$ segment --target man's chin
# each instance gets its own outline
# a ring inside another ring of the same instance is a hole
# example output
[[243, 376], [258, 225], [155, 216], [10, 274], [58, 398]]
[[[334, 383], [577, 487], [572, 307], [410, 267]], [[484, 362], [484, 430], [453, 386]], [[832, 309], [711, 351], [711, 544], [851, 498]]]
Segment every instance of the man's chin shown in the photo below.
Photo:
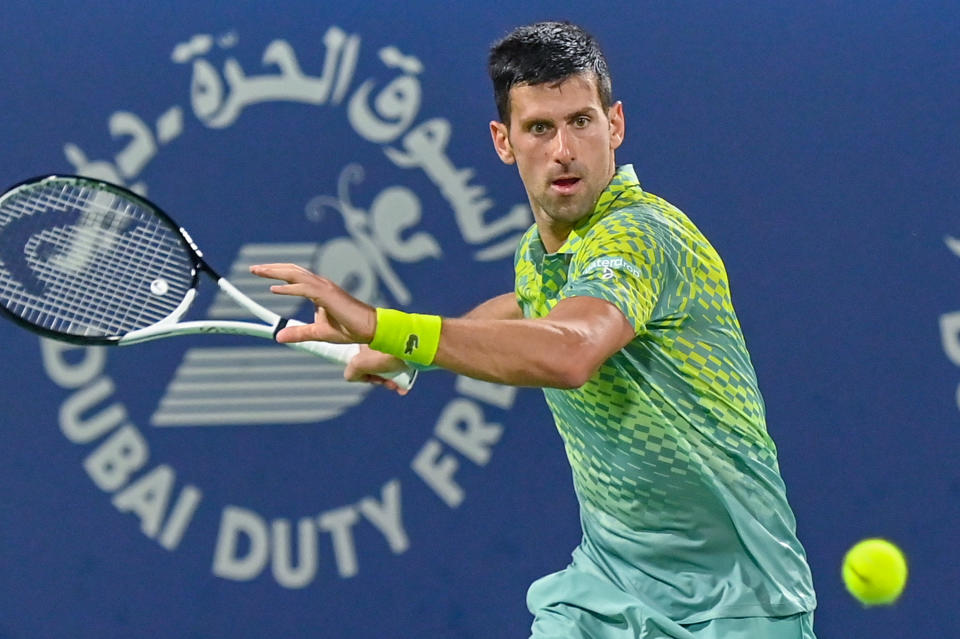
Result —
[[570, 197], [572, 198], [561, 199], [555, 202], [551, 212], [551, 217], [571, 223], [575, 223], [592, 213], [593, 206], [585, 202], [585, 198], [581, 197]]

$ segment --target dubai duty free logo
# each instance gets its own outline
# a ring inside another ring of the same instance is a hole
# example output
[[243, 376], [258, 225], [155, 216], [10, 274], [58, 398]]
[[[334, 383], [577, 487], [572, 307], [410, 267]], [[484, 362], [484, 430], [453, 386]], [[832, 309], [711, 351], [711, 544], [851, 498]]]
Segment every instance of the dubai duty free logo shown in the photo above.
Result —
[[[403, 518], [403, 490], [428, 490], [446, 507], [455, 508], [466, 498], [456, 476], [467, 465], [486, 466], [504, 429], [498, 421], [513, 406], [517, 390], [460, 377], [439, 414], [430, 417], [430, 434], [407, 463], [359, 488], [367, 495], [348, 504], [302, 504], [298, 517], [272, 517], [243, 503], [206, 503], [203, 486], [191, 480], [196, 472], [151, 452], [150, 437], [160, 429], [318, 423], [339, 420], [364, 399], [370, 387], [342, 382], [339, 368], [276, 345], [185, 347], [180, 366], [158, 396], [147, 427], [135, 424], [126, 405], [116, 397], [124, 382], [109, 375], [107, 348], [82, 348], [41, 339], [44, 370], [53, 383], [65, 390], [58, 424], [67, 441], [84, 448], [83, 467], [91, 482], [150, 539], [173, 553], [186, 541], [210, 548], [211, 573], [226, 580], [247, 581], [268, 574], [283, 588], [305, 588], [318, 577], [320, 538], [330, 543], [337, 575], [344, 579], [359, 573], [363, 548], [352, 533], [358, 526], [371, 526], [394, 555], [403, 553], [412, 545]], [[368, 53], [357, 35], [331, 25], [321, 39], [323, 63], [319, 69], [302, 69], [293, 45], [275, 38], [263, 49], [261, 69], [247, 71], [229, 52], [241, 44], [237, 33], [196, 35], [172, 48], [171, 61], [190, 71], [188, 95], [147, 116], [116, 110], [106, 120], [111, 138], [125, 143], [109, 160], [95, 159], [74, 143], [64, 144], [64, 155], [77, 173], [122, 184], [146, 196], [145, 170], [159, 154], [175, 155], [186, 117], [195, 116], [209, 136], [235, 125], [245, 110], [291, 101], [322, 109], [343, 109], [357, 142], [377, 146], [398, 171], [372, 179], [357, 162], [344, 162], [336, 184], [305, 195], [303, 209], [295, 213], [318, 225], [342, 224], [346, 232], [338, 237], [317, 230], [324, 241], [276, 242], [244, 238], [226, 278], [282, 315], [292, 315], [302, 300], [265, 295], [263, 283], [246, 276], [248, 265], [266, 260], [296, 262], [326, 275], [369, 303], [403, 307], [415, 301], [417, 293], [399, 276], [395, 264], [443, 259], [444, 251], [469, 249], [475, 262], [507, 258], [532, 219], [526, 204], [516, 204], [499, 217], [489, 214], [494, 205], [483, 187], [473, 183], [474, 170], [455, 166], [446, 153], [453, 127], [442, 117], [421, 118], [421, 60], [388, 44]], [[412, 171], [426, 177], [448, 205], [464, 246], [445, 247], [424, 225], [420, 196], [403, 183], [384, 184]], [[216, 509], [219, 525], [213, 540], [186, 536], [199, 509]], [[241, 314], [226, 297], [217, 297], [206, 312], [210, 318], [231, 319]], [[380, 73], [360, 81], [357, 66], [366, 54], [379, 60]], [[358, 206], [351, 190], [360, 186], [376, 193], [368, 207]], [[296, 381], [300, 386], [276, 401], [277, 388], [289, 389]], [[265, 379], [278, 382], [265, 391], [253, 381]]]

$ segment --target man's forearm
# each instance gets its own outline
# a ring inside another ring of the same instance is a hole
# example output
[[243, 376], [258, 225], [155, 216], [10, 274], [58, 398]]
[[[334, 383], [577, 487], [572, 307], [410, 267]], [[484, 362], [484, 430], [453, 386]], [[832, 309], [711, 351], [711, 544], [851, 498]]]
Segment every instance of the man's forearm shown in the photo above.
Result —
[[605, 360], [631, 340], [634, 336], [633, 328], [618, 309], [606, 301], [585, 297], [563, 300], [545, 317], [537, 319], [503, 319], [511, 304], [520, 313], [515, 301], [500, 296], [477, 308], [497, 318], [493, 320], [468, 315], [462, 318], [443, 320], [438, 350], [432, 363], [454, 372], [489, 381], [520, 386], [575, 388], [586, 382]]

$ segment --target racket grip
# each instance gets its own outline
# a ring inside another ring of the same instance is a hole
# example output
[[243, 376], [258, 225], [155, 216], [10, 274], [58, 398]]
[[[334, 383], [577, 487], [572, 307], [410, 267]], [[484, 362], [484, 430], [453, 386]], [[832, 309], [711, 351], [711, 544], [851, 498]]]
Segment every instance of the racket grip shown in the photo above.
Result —
[[[287, 346], [316, 355], [333, 362], [346, 366], [360, 350], [360, 344], [341, 344], [319, 341], [286, 343]], [[378, 373], [377, 375], [395, 382], [402, 390], [409, 390], [413, 385], [416, 379], [418, 371], [408, 366], [406, 370], [386, 373]], [[286, 322], [286, 326], [299, 326], [305, 323], [297, 320], [291, 319]]]

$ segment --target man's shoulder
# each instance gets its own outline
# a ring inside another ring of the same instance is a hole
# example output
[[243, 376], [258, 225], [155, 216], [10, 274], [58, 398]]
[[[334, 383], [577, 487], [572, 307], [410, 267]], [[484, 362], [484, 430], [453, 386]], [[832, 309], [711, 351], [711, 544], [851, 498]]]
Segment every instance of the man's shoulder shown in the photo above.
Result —
[[661, 199], [641, 191], [639, 195], [631, 197], [629, 201], [618, 202], [619, 206], [612, 207], [607, 211], [592, 224], [584, 239], [589, 240], [608, 240], [616, 238], [628, 239], [632, 237], [655, 235], [659, 227], [665, 223], [667, 218], [664, 216], [665, 206], [671, 206]]
[[614, 204], [611, 208], [610, 215], [615, 216], [623, 216], [641, 219], [656, 218], [666, 215], [671, 216], [682, 213], [676, 206], [660, 196], [637, 187], [623, 194]]
[[659, 196], [637, 188], [621, 197], [592, 227], [589, 234], [595, 239], [642, 237], [665, 239], [673, 236], [692, 224], [685, 214], [676, 206]]

